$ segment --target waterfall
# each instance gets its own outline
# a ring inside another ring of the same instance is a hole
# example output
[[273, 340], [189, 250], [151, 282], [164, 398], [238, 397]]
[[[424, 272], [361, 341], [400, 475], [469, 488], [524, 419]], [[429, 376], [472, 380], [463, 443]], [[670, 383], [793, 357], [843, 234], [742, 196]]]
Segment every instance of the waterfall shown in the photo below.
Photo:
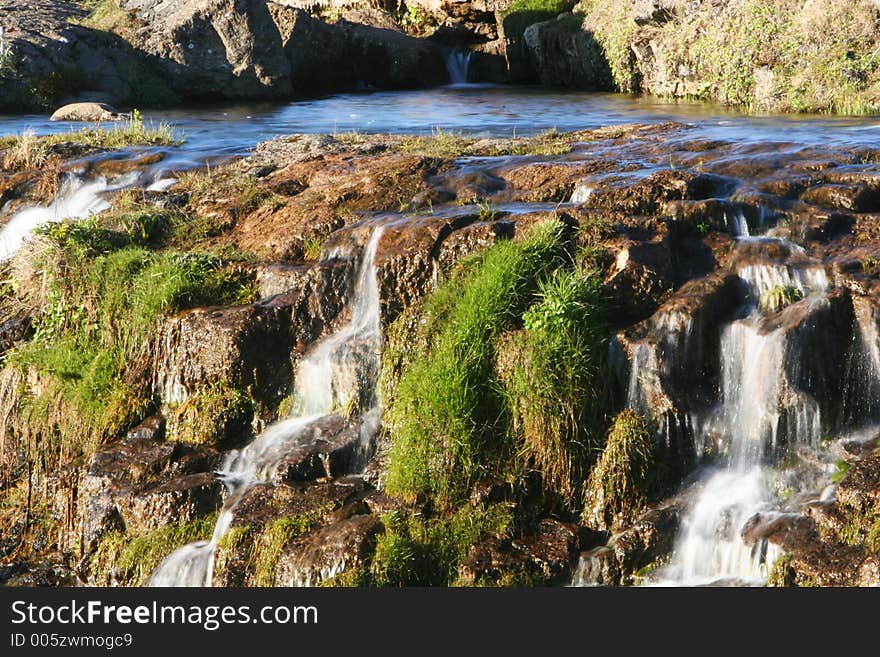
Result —
[[342, 413], [353, 406], [364, 410], [361, 438], [362, 444], [369, 442], [377, 429], [379, 400], [376, 386], [380, 364], [381, 345], [380, 300], [374, 260], [383, 229], [379, 227], [374, 230], [361, 258], [353, 290], [350, 320], [345, 326], [319, 343], [300, 364], [294, 385], [294, 409], [291, 416], [272, 425], [246, 447], [227, 453], [218, 475], [229, 489], [229, 496], [219, 517], [211, 539], [184, 546], [167, 556], [150, 578], [150, 586], [211, 586], [216, 546], [229, 529], [235, 508], [247, 491], [257, 483], [271, 481], [285, 457], [296, 447], [313, 441], [320, 433], [320, 421], [337, 412]]
[[[736, 271], [751, 293], [737, 317], [722, 330], [720, 354], [720, 400], [699, 425], [698, 444], [714, 440], [723, 447], [721, 466], [704, 471], [685, 512], [669, 565], [659, 570], [655, 581], [662, 584], [699, 585], [717, 583], [761, 583], [779, 552], [764, 540], [748, 546], [741, 537], [744, 526], [757, 513], [772, 510], [777, 503], [773, 485], [781, 476], [771, 465], [783, 450], [817, 449], [821, 438], [821, 416], [819, 404], [804, 392], [794, 389], [787, 379], [786, 361], [791, 350], [799, 348], [783, 325], [767, 324], [757, 304], [762, 294], [778, 286], [798, 288], [805, 312], [824, 304], [829, 284], [823, 267], [806, 262], [791, 264], [749, 264]], [[644, 407], [644, 396], [631, 381], [630, 406]], [[667, 323], [670, 336], [666, 339], [671, 347], [678, 342], [674, 335], [681, 330], [677, 323]], [[639, 367], [651, 367], [651, 361], [643, 361]]]
[[469, 67], [471, 58], [473, 54], [471, 50], [458, 50], [450, 49], [447, 53], [445, 59], [446, 65], [452, 85], [468, 84]]
[[132, 173], [111, 182], [102, 177], [90, 181], [76, 175], [69, 175], [62, 184], [54, 200], [47, 206], [34, 206], [23, 208], [13, 214], [5, 225], [0, 228], [0, 261], [7, 260], [18, 252], [28, 235], [36, 228], [47, 223], [64, 219], [83, 219], [92, 214], [102, 212], [110, 207], [109, 194], [134, 184], [140, 174]]

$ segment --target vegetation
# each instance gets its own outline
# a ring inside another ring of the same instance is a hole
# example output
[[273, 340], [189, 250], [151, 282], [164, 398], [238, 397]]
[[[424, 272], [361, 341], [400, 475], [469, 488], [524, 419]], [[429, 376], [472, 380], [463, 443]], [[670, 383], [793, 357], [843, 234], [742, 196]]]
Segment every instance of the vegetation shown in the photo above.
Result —
[[399, 145], [399, 151], [406, 153], [449, 160], [459, 157], [474, 143], [473, 139], [437, 128], [429, 135], [418, 135], [405, 138]]
[[604, 408], [607, 395], [604, 378], [608, 333], [600, 277], [570, 270], [558, 270], [540, 283], [536, 302], [523, 316], [524, 330], [513, 334], [502, 349], [499, 368], [512, 418], [512, 432], [522, 444], [519, 454], [527, 468], [533, 468], [542, 475], [545, 490], [557, 492], [563, 499], [575, 500], [577, 490], [595, 450], [601, 445], [599, 434], [604, 423]]
[[793, 286], [783, 286], [779, 285], [767, 290], [761, 294], [758, 304], [760, 310], [765, 313], [775, 313], [792, 304], [804, 298], [804, 293], [800, 288]]
[[124, 586], [142, 586], [147, 582], [151, 574], [164, 558], [176, 549], [189, 543], [210, 538], [217, 518], [217, 514], [210, 515], [187, 522], [165, 526], [144, 534], [134, 535], [119, 531], [114, 531], [103, 535], [86, 565], [86, 569], [92, 576], [107, 579], [103, 583], [107, 585], [115, 583]]
[[254, 403], [246, 393], [232, 386], [225, 381], [221, 381], [208, 386], [196, 393], [189, 396], [186, 401], [170, 412], [168, 420], [168, 433], [174, 440], [194, 444], [207, 444], [222, 448], [229, 448], [231, 443], [248, 435], [250, 424], [255, 412]]
[[628, 409], [621, 412], [615, 419], [600, 459], [591, 473], [586, 486], [584, 516], [584, 523], [600, 529], [617, 529], [634, 520], [636, 516], [647, 504], [656, 492], [655, 449], [653, 434], [644, 417]]
[[389, 491], [411, 502], [424, 495], [445, 506], [459, 502], [473, 481], [511, 453], [512, 446], [505, 436], [503, 398], [494, 371], [497, 337], [517, 323], [532, 300], [538, 282], [565, 261], [567, 247], [563, 223], [552, 221], [536, 226], [524, 240], [501, 242], [464, 268], [471, 271], [470, 277], [455, 277], [439, 288], [426, 304], [424, 329], [431, 337], [427, 354], [413, 354], [400, 380], [393, 403], [387, 411], [387, 422], [394, 435], [387, 485]]
[[180, 142], [169, 124], [162, 123], [157, 126], [146, 125], [140, 113], [136, 109], [128, 121], [116, 124], [111, 128], [97, 127], [38, 137], [33, 131], [28, 130], [18, 136], [0, 138], [0, 150], [4, 150], [3, 168], [10, 171], [40, 168], [45, 165], [56, 148], [61, 145], [72, 144], [108, 149], [135, 146], [149, 146], [172, 145]]
[[40, 468], [46, 471], [91, 452], [101, 443], [116, 436], [147, 413], [153, 403], [149, 371], [160, 316], [197, 305], [242, 302], [254, 294], [249, 274], [211, 254], [172, 250], [152, 251], [145, 247], [161, 223], [157, 220], [149, 226], [137, 220], [128, 225], [128, 232], [106, 228], [96, 216], [80, 222], [51, 223], [37, 230], [30, 248], [14, 261], [12, 277], [18, 298], [33, 307], [35, 330], [32, 339], [7, 355], [6, 363], [38, 377], [42, 384], [32, 393], [18, 396], [20, 406], [10, 427], [25, 444]]
[[447, 518], [425, 521], [401, 512], [390, 512], [382, 518], [387, 531], [379, 537], [368, 575], [370, 583], [377, 586], [449, 586], [457, 580], [459, 566], [467, 554], [468, 549], [479, 540], [487, 537], [504, 538], [511, 536], [513, 518], [510, 509], [500, 503], [483, 509], [465, 506]]
[[585, 28], [593, 31], [607, 58], [616, 86], [623, 91], [643, 89], [657, 93], [673, 93], [671, 89], [656, 87], [653, 79], [642, 84], [643, 73], [659, 80], [679, 80], [685, 70], [688, 78], [674, 92], [758, 110], [838, 112], [848, 114], [873, 113], [880, 104], [880, 58], [876, 55], [880, 41], [876, 27], [876, 9], [871, 3], [842, 0], [807, 4], [796, 0], [752, 0], [726, 4], [721, 12], [712, 2], [681, 12], [659, 27], [650, 29], [655, 51], [662, 50], [665, 71], [642, 71], [635, 57], [633, 46], [648, 36], [630, 17], [632, 2], [607, 3], [596, 0], [583, 0], [577, 9], [586, 14]]

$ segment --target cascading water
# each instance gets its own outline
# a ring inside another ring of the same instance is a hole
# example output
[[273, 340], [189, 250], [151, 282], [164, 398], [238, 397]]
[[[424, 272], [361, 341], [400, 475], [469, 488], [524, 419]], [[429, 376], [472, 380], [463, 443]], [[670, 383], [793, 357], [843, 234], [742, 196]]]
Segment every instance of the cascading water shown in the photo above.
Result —
[[451, 84], [455, 85], [468, 84], [470, 60], [473, 54], [471, 50], [458, 50], [450, 49], [447, 53], [445, 59], [447, 70], [449, 74]]
[[352, 404], [366, 410], [361, 418], [361, 447], [371, 440], [378, 426], [378, 396], [376, 386], [380, 364], [381, 343], [380, 302], [374, 259], [383, 228], [375, 228], [364, 250], [353, 290], [350, 321], [337, 332], [322, 340], [300, 364], [295, 382], [294, 409], [291, 417], [275, 423], [243, 449], [230, 452], [224, 460], [219, 475], [227, 487], [229, 495], [217, 522], [211, 539], [182, 547], [166, 557], [153, 574], [149, 582], [150, 586], [211, 586], [216, 546], [228, 530], [237, 504], [252, 486], [272, 479], [287, 454], [297, 447], [312, 441], [320, 430], [320, 421], [335, 413], [344, 413]]
[[[760, 263], [740, 267], [736, 272], [749, 289], [748, 299], [738, 316], [721, 333], [720, 402], [705, 419], [695, 440], [698, 447], [713, 439], [724, 448], [723, 467], [707, 470], [696, 488], [694, 499], [684, 515], [670, 564], [657, 573], [655, 581], [663, 584], [700, 585], [716, 583], [761, 583], [777, 554], [776, 549], [762, 540], [748, 546], [741, 536], [745, 524], [757, 513], [773, 509], [777, 501], [773, 493], [774, 484], [781, 476], [772, 466], [772, 459], [783, 449], [816, 449], [821, 438], [821, 417], [819, 405], [805, 393], [792, 389], [786, 380], [786, 353], [791, 337], [783, 327], [767, 326], [757, 304], [762, 295], [778, 286], [796, 288], [803, 304], [824, 304], [829, 282], [822, 267], [803, 263], [796, 266]], [[630, 404], [637, 407], [645, 402], [639, 397], [638, 386], [631, 385]], [[785, 244], [796, 254], [797, 247]]]
[[75, 175], [68, 176], [61, 186], [53, 202], [47, 206], [34, 206], [24, 208], [13, 214], [5, 225], [0, 230], [0, 261], [10, 258], [19, 250], [27, 237], [36, 228], [47, 223], [64, 219], [82, 219], [94, 213], [102, 212], [110, 207], [109, 197], [111, 193], [134, 184], [140, 174], [129, 174], [111, 182], [102, 177], [92, 180], [87, 180]]

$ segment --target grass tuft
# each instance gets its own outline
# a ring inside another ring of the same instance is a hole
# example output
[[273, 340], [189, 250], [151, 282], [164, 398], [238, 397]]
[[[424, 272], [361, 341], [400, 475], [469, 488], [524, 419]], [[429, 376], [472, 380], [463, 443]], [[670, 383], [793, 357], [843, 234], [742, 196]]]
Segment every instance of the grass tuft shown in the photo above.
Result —
[[510, 457], [511, 445], [505, 433], [503, 396], [494, 373], [497, 337], [516, 325], [533, 298], [539, 281], [565, 261], [567, 241], [563, 224], [556, 219], [535, 226], [523, 240], [498, 243], [469, 265], [470, 277], [456, 277], [438, 288], [426, 304], [423, 331], [432, 336], [427, 353], [410, 355], [385, 419], [393, 435], [387, 484], [389, 492], [411, 502], [421, 497], [432, 498], [442, 506], [451, 506], [462, 499], [470, 483], [487, 471], [497, 468], [499, 459]]

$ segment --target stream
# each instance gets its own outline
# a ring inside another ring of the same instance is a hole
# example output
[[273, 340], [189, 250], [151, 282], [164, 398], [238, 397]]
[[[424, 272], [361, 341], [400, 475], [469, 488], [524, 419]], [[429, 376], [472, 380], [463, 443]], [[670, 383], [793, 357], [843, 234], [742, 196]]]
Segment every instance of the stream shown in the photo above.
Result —
[[[838, 439], [876, 422], [874, 396], [880, 388], [880, 347], [876, 319], [867, 311], [858, 316], [859, 331], [846, 358], [849, 366], [837, 406], [872, 410], [830, 420], [827, 401], [811, 395], [809, 366], [799, 373], [796, 362], [809, 362], [817, 341], [800, 321], [828, 311], [837, 287], [822, 265], [789, 240], [765, 236], [772, 228], [731, 216], [736, 253], [731, 271], [737, 277], [743, 301], [734, 316], [722, 322], [715, 399], [685, 412], [667, 414], [658, 431], [659, 440], [673, 441], [673, 434], [688, 434], [701, 465], [685, 485], [682, 519], [671, 561], [652, 574], [645, 583], [661, 585], [762, 584], [778, 552], [761, 537], [745, 542], [743, 531], [755, 518], [795, 512], [799, 503], [834, 495], [828, 479], [836, 452], [822, 443], [832, 423]], [[551, 129], [570, 131], [633, 123], [660, 124], [671, 120], [689, 125], [688, 139], [721, 140], [756, 149], [771, 148], [782, 154], [829, 147], [878, 147], [880, 122], [875, 118], [748, 116], [710, 106], [613, 95], [480, 85], [458, 84], [431, 90], [336, 95], [284, 104], [245, 104], [196, 107], [148, 113], [147, 121], [170, 123], [186, 141], [145, 170], [113, 179], [88, 179], [71, 172], [51, 205], [0, 213], [0, 261], [13, 256], [34, 227], [64, 218], [82, 218], [106, 209], [114, 192], [131, 186], [158, 190], [173, 184], [175, 172], [247, 154], [258, 143], [275, 136], [296, 133], [429, 133], [440, 130], [487, 137], [527, 136]], [[300, 365], [296, 379], [294, 411], [244, 448], [227, 454], [218, 474], [228, 488], [227, 501], [210, 541], [185, 546], [167, 557], [149, 583], [160, 586], [210, 586], [215, 548], [229, 526], [236, 503], [250, 487], [269, 479], [292, 446], [309, 438], [326, 418], [346, 408], [354, 396], [362, 400], [359, 422], [366, 447], [377, 429], [380, 403], [375, 391], [381, 340], [378, 290], [373, 259], [383, 228], [377, 227], [359, 251], [322, 253], [322, 259], [356, 262], [350, 322], [317, 344]], [[629, 354], [627, 404], [639, 412], [651, 415], [663, 380], [671, 372], [697, 367], [696, 335], [704, 328], [693, 317], [659, 310], [651, 319], [650, 335], [634, 345]], [[49, 122], [42, 116], [0, 117], [0, 134], [18, 134], [29, 128], [42, 135], [72, 129], [73, 125]], [[772, 316], [761, 309], [770, 292], [782, 288], [789, 290], [795, 301]], [[576, 188], [568, 203], [587, 202], [593, 189], [586, 184]], [[581, 563], [573, 584], [590, 584], [590, 564]], [[804, 467], [779, 466], [798, 458]], [[466, 71], [466, 60], [452, 63]], [[134, 155], [152, 149], [129, 149]]]

